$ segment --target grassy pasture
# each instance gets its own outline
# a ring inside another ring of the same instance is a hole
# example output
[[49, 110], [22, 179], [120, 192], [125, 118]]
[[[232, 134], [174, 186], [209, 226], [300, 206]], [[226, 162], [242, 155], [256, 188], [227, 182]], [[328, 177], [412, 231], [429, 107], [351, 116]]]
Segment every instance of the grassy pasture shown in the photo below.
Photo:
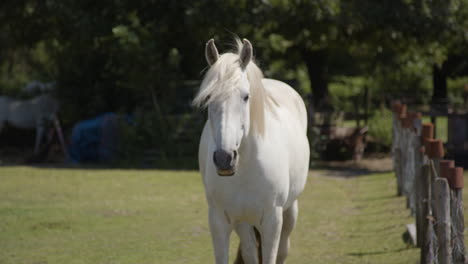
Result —
[[[211, 243], [207, 223], [207, 209], [199, 173], [188, 171], [66, 169], [47, 169], [23, 167], [1, 167], [0, 172], [0, 264], [109, 263], [213, 263]], [[395, 180], [392, 174], [385, 173], [349, 178], [325, 176], [328, 171], [311, 171], [306, 191], [301, 195], [299, 220], [292, 237], [289, 263], [416, 263], [419, 257], [419, 249], [407, 248], [401, 237], [407, 223], [412, 221], [403, 198], [395, 197]], [[231, 259], [233, 259], [238, 239], [233, 235], [231, 247]]]

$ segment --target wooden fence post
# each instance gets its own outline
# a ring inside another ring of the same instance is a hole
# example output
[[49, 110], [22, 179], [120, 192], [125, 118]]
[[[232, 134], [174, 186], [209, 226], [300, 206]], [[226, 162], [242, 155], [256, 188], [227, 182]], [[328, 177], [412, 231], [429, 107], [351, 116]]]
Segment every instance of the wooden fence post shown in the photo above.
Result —
[[407, 199], [407, 206], [410, 208], [412, 216], [416, 214], [416, 199], [417, 201], [416, 182], [417, 177], [419, 174], [419, 170], [421, 165], [419, 148], [420, 148], [421, 117], [421, 113], [411, 112], [407, 112], [407, 117], [401, 120], [404, 128], [405, 128], [407, 140], [406, 145], [406, 150], [404, 171], [404, 189], [406, 193]]
[[[433, 182], [438, 178], [436, 177], [440, 177], [440, 161], [444, 156], [444, 150], [442, 141], [437, 139], [432, 139], [434, 140], [429, 140], [428, 149], [429, 147], [428, 155], [431, 159], [432, 173], [431, 181]], [[434, 189], [431, 190], [434, 192]]]
[[429, 263], [433, 263], [434, 252], [433, 251], [433, 243], [432, 239], [433, 235], [432, 223], [431, 202], [431, 173], [429, 161], [426, 156], [424, 157], [425, 161], [422, 169], [420, 195], [421, 217], [420, 221], [421, 247], [420, 263], [423, 264]]
[[437, 194], [436, 183], [435, 183], [440, 174], [438, 162], [444, 155], [443, 145], [440, 140], [432, 140], [430, 139], [425, 141], [426, 145], [426, 152], [429, 159], [428, 162], [429, 173], [427, 175], [427, 179], [428, 183], [425, 187], [428, 193], [427, 209], [428, 211], [426, 225], [427, 223], [424, 246], [422, 254], [421, 263], [428, 264], [432, 264], [436, 262], [435, 258], [439, 259], [440, 255], [440, 251], [439, 248], [440, 242], [437, 235], [438, 233], [434, 232], [434, 213], [438, 212], [438, 209], [436, 201]]
[[442, 141], [433, 139], [434, 135], [434, 125], [429, 123], [421, 124], [421, 117], [419, 113], [406, 112], [406, 105], [398, 103], [392, 105], [393, 114], [393, 126], [392, 133], [394, 141], [392, 147], [395, 173], [397, 177], [397, 191], [398, 195], [404, 194], [407, 199], [407, 205], [416, 216], [417, 244], [421, 249], [421, 263], [428, 264], [439, 264], [464, 263], [468, 260], [464, 240], [464, 222], [462, 197], [463, 179], [463, 168], [454, 168], [454, 162], [450, 160], [441, 160], [444, 156], [444, 150]]
[[412, 179], [414, 175], [414, 161], [414, 157], [412, 153], [412, 119], [408, 116], [399, 119], [401, 120], [401, 139], [400, 144], [401, 154], [400, 159], [401, 174], [400, 179], [401, 177], [402, 192], [406, 197], [406, 202], [407, 208], [411, 208], [412, 184], [413, 184]]
[[417, 166], [419, 169], [417, 173], [415, 187], [416, 185], [416, 221], [418, 241], [418, 246], [421, 247], [421, 263], [426, 263], [426, 242], [428, 239], [426, 236], [428, 228], [428, 221], [427, 217], [429, 216], [430, 208], [430, 187], [431, 189], [429, 158], [425, 155], [428, 152], [427, 141], [433, 138], [433, 125], [429, 123], [421, 124], [420, 130], [421, 137], [419, 141], [420, 146], [418, 150], [418, 161], [416, 161]]
[[438, 240], [438, 264], [452, 264], [451, 226], [450, 203], [450, 192], [448, 183], [446, 178], [437, 178], [435, 181], [434, 191], [435, 204], [436, 232]]
[[396, 135], [397, 143], [396, 141], [395, 160], [396, 165], [397, 187], [397, 195], [400, 196], [403, 194], [403, 173], [404, 165], [403, 150], [404, 144], [403, 128], [401, 122], [402, 118], [406, 117], [406, 112], [407, 108], [406, 104], [401, 104], [396, 113]]
[[417, 241], [417, 246], [421, 248], [423, 244], [422, 235], [423, 230], [422, 227], [422, 222], [424, 218], [422, 214], [422, 199], [421, 195], [422, 185], [422, 176], [423, 157], [424, 153], [422, 148], [421, 135], [422, 130], [421, 115], [420, 113], [416, 113], [415, 119], [413, 120], [413, 124], [415, 131], [415, 136], [412, 147], [414, 152], [414, 186], [413, 184], [415, 215], [416, 219]]
[[424, 145], [427, 149], [426, 143], [430, 140], [433, 139], [434, 129], [434, 128], [433, 124], [429, 123], [425, 123], [423, 124], [422, 125], [422, 130], [421, 132], [422, 142], [425, 143]]
[[[397, 172], [397, 153], [396, 155], [397, 149], [397, 143], [398, 139], [397, 130], [397, 122], [398, 122], [397, 118], [397, 114], [399, 106], [401, 103], [398, 101], [393, 101], [391, 106], [392, 112], [392, 143], [391, 150], [392, 162], [393, 170], [395, 173], [396, 178], [398, 179]], [[398, 187], [398, 183], [397, 181], [397, 185]]]
[[461, 264], [466, 262], [466, 251], [464, 241], [464, 220], [463, 205], [462, 190], [464, 186], [463, 175], [463, 168], [459, 167], [454, 168], [448, 168], [448, 176], [449, 184], [452, 190], [451, 201], [452, 232], [453, 254], [453, 263], [457, 264]]
[[407, 114], [407, 105], [402, 103], [399, 114], [400, 134], [400, 167], [399, 165], [400, 171], [399, 175], [400, 177], [400, 195], [405, 193], [404, 185], [405, 183], [405, 168], [407, 161], [406, 157], [407, 151], [406, 153], [407, 143], [407, 132], [402, 121], [406, 118]]
[[417, 148], [415, 160], [416, 171], [414, 188], [415, 196], [415, 213], [416, 221], [417, 247], [423, 247], [423, 228], [424, 224], [423, 223], [425, 216], [423, 210], [424, 199], [423, 186], [423, 166], [424, 168], [423, 162], [422, 149]]

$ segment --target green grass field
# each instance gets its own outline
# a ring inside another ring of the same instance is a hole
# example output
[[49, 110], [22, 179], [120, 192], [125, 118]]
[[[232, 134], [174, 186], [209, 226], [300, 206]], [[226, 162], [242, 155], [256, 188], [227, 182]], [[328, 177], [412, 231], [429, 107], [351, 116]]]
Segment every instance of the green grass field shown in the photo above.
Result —
[[[23, 167], [1, 167], [0, 175], [0, 264], [100, 263], [213, 263], [211, 242], [207, 224], [207, 209], [200, 177], [197, 172], [185, 171], [66, 169], [47, 169]], [[292, 236], [289, 263], [417, 263], [420, 250], [406, 247], [401, 237], [407, 223], [412, 221], [403, 198], [395, 196], [395, 179], [391, 173], [375, 174], [351, 178], [323, 176], [327, 171], [311, 171], [307, 187], [300, 199], [300, 211], [298, 224]], [[231, 260], [237, 248], [237, 238], [233, 235], [231, 250]]]

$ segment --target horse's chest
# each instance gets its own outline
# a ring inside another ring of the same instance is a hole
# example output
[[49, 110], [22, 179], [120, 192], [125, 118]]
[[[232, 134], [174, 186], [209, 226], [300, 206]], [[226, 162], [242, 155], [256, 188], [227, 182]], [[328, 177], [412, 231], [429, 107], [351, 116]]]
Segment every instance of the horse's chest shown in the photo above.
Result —
[[213, 200], [215, 204], [215, 206], [223, 210], [231, 222], [248, 222], [254, 224], [259, 223], [265, 210], [273, 206], [268, 203], [261, 197], [257, 195], [251, 195], [247, 193], [243, 192], [239, 193], [232, 193], [228, 192], [223, 194], [216, 194]]
[[256, 223], [260, 222], [264, 212], [276, 206], [284, 204], [287, 197], [287, 188], [278, 188], [279, 185], [271, 186], [271, 182], [258, 180], [244, 181], [233, 179], [228, 179], [217, 176], [212, 182], [208, 181], [206, 188], [208, 200], [211, 205], [223, 210], [230, 219], [234, 222], [245, 222]]

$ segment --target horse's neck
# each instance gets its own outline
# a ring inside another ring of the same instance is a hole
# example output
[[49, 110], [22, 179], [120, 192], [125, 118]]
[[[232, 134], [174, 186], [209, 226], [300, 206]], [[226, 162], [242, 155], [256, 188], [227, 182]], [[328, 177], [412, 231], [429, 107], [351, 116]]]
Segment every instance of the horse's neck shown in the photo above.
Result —
[[[239, 153], [245, 158], [242, 160], [248, 161], [256, 158], [261, 147], [261, 144], [264, 144], [264, 138], [260, 138], [260, 136], [259, 135], [252, 132], [251, 132], [243, 138], [240, 148], [239, 149]], [[264, 134], [263, 137], [265, 136]]]

